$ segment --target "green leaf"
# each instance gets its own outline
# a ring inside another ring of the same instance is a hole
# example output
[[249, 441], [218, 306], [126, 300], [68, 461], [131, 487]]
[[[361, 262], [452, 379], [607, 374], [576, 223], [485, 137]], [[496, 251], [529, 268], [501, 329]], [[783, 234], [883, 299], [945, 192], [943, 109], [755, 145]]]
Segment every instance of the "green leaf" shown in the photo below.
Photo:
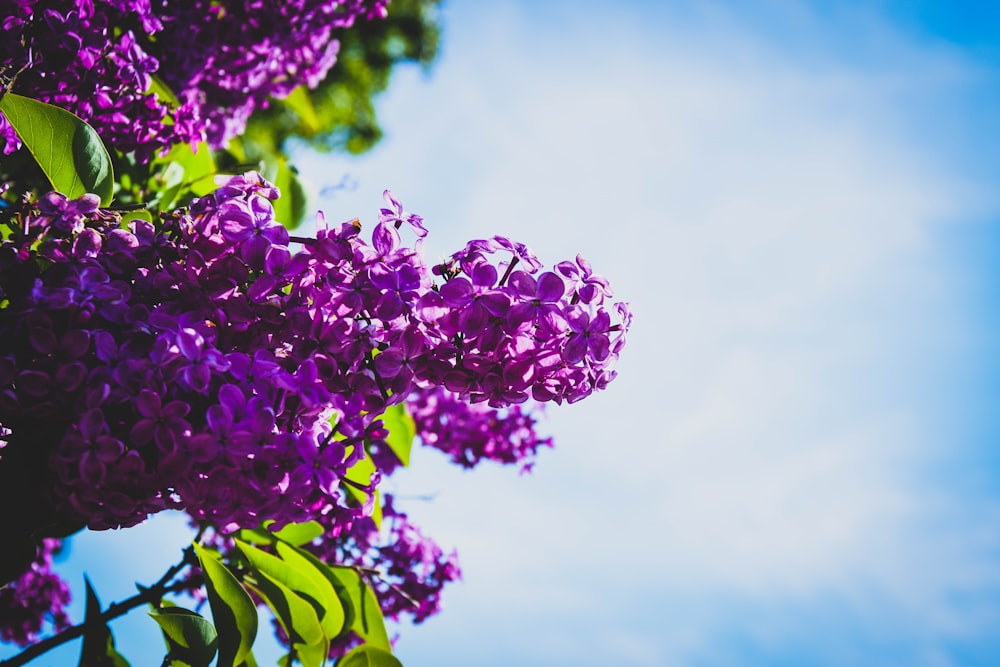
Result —
[[278, 531], [274, 533], [274, 536], [286, 543], [296, 547], [306, 544], [323, 535], [324, 531], [323, 527], [318, 521], [310, 521], [303, 523], [297, 523], [288, 524]]
[[390, 448], [404, 466], [409, 467], [411, 450], [416, 433], [416, 427], [413, 419], [407, 411], [404, 404], [399, 404], [388, 407], [381, 418], [385, 427], [389, 432], [386, 442]]
[[218, 667], [231, 667], [244, 661], [250, 651], [256, 636], [258, 625], [258, 617], [256, 608], [250, 596], [232, 573], [211, 552], [198, 544], [194, 544], [206, 581], [206, 587], [214, 621], [219, 635], [218, 651], [219, 655]]
[[150, 222], [153, 220], [151, 213], [147, 210], [142, 209], [123, 213], [121, 217], [122, 223], [126, 223], [136, 220], [144, 220]]
[[391, 651], [391, 646], [380, 605], [373, 589], [366, 583], [362, 582], [361, 600], [359, 618], [355, 623], [360, 625], [367, 643]]
[[336, 578], [350, 600], [350, 605], [354, 613], [353, 618], [349, 622], [349, 628], [357, 634], [368, 644], [391, 650], [391, 646], [380, 606], [374, 592], [357, 570], [344, 566], [328, 566], [330, 573]]
[[277, 542], [276, 549], [281, 557], [287, 564], [308, 576], [312, 585], [309, 594], [314, 596], [322, 606], [323, 613], [320, 618], [326, 637], [332, 639], [340, 635], [345, 627], [345, 614], [342, 601], [333, 584], [323, 571], [305, 556], [306, 552], [284, 542]]
[[298, 652], [300, 645], [324, 645], [328, 648], [329, 644], [323, 630], [314, 604], [282, 584], [258, 572], [255, 577], [256, 583], [254, 589], [267, 604], [272, 611]]
[[247, 559], [263, 595], [288, 632], [293, 641], [311, 645], [322, 643], [339, 633], [343, 625], [342, 607], [334, 589], [324, 577], [307, 563], [309, 569], [303, 570], [280, 558], [243, 542], [236, 541], [236, 546]]
[[323, 667], [326, 662], [329, 655], [330, 646], [328, 641], [322, 643], [309, 645], [297, 644], [294, 646], [298, 659], [304, 667]]
[[265, 546], [274, 544], [279, 539], [297, 547], [310, 542], [323, 534], [324, 530], [321, 524], [315, 521], [293, 524], [288, 524], [279, 531], [273, 533], [268, 530], [274, 521], [265, 521], [262, 528], [252, 529], [242, 529], [236, 533], [236, 537], [245, 542]]
[[[344, 631], [352, 629], [356, 618], [355, 610], [360, 608], [361, 590], [359, 585], [356, 594], [353, 598], [348, 586], [353, 583], [357, 585], [358, 579], [357, 572], [350, 568], [345, 568], [341, 566], [331, 567], [309, 552], [301, 549], [294, 549], [297, 556], [308, 561], [318, 572], [322, 574], [333, 587], [340, 601], [344, 616], [343, 627]], [[355, 577], [351, 580], [348, 574], [341, 575], [340, 570], [345, 570]]]
[[299, 86], [292, 91], [288, 96], [280, 100], [281, 103], [293, 111], [298, 115], [307, 134], [314, 134], [322, 130], [322, 124], [316, 112], [309, 95], [308, 90], [305, 86]]
[[155, 202], [159, 210], [167, 210], [175, 207], [193, 196], [203, 196], [215, 190], [214, 178], [218, 170], [209, 148], [204, 141], [197, 145], [197, 152], [187, 143], [177, 144], [165, 155], [154, 160], [154, 175], [149, 181], [149, 187], [156, 193]]
[[336, 667], [403, 667], [401, 662], [388, 651], [375, 647], [367, 645], [361, 645], [350, 651], [341, 657], [336, 663]]
[[88, 578], [85, 575], [86, 596], [85, 627], [79, 663], [79, 667], [130, 667], [128, 661], [117, 652], [112, 634], [106, 622], [100, 619], [102, 610], [100, 602]]
[[289, 165], [285, 159], [279, 159], [275, 170], [268, 170], [267, 176], [280, 191], [280, 197], [272, 203], [274, 207], [275, 219], [291, 230], [297, 227], [303, 222], [307, 212], [309, 199], [306, 189], [295, 168]]
[[180, 106], [180, 102], [172, 90], [157, 76], [154, 75], [150, 77], [151, 83], [149, 88], [145, 94], [153, 94], [162, 101], [173, 107]]
[[207, 619], [192, 611], [178, 607], [168, 607], [148, 613], [159, 624], [170, 645], [170, 656], [184, 662], [192, 667], [208, 667], [217, 652], [218, 640], [216, 629]]
[[86, 193], [97, 194], [103, 206], [108, 206], [112, 201], [114, 181], [111, 157], [96, 131], [79, 117], [61, 108], [9, 92], [0, 98], [0, 109], [50, 181], [53, 188], [70, 198], [77, 198]]
[[[371, 516], [377, 528], [381, 527], [382, 513], [379, 490], [376, 488], [371, 496], [367, 493], [350, 484], [342, 484], [349, 495], [359, 502], [362, 506], [371, 501], [373, 507]], [[368, 455], [354, 463], [345, 474], [346, 478], [358, 484], [366, 486], [371, 483], [372, 475], [376, 473], [376, 468]]]

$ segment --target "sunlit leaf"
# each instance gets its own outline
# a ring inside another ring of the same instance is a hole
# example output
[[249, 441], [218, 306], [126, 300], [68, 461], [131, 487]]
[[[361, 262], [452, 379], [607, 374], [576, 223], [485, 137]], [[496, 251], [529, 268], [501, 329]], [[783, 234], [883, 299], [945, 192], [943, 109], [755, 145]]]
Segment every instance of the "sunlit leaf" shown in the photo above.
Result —
[[345, 615], [342, 602], [333, 584], [321, 569], [315, 565], [313, 560], [306, 557], [304, 551], [284, 542], [278, 542], [276, 548], [283, 561], [309, 577], [312, 585], [308, 593], [314, 596], [322, 606], [323, 613], [320, 620], [327, 638], [332, 639], [340, 635], [345, 626]]
[[[382, 512], [380, 493], [377, 487], [371, 495], [351, 484], [343, 483], [344, 487], [350, 496], [363, 506], [370, 503], [372, 508], [371, 516], [377, 528], [381, 528]], [[367, 455], [354, 463], [348, 470], [345, 475], [347, 479], [361, 485], [368, 486], [371, 482], [372, 476], [376, 471], [376, 467]]]
[[[341, 604], [344, 615], [343, 628], [347, 630], [353, 629], [356, 614], [355, 610], [360, 609], [361, 589], [358, 585], [357, 571], [339, 566], [334, 567], [330, 566], [309, 552], [301, 549], [296, 549], [295, 552], [297, 556], [308, 561], [314, 567], [316, 571], [322, 574], [333, 587]], [[351, 583], [355, 584], [356, 594], [352, 597], [349, 587]], [[354, 576], [354, 580], [350, 578], [348, 574], [341, 574], [345, 570]]]
[[360, 625], [367, 643], [391, 651], [391, 645], [385, 625], [384, 618], [375, 591], [367, 584], [362, 581], [361, 601], [360, 608], [356, 625]]
[[165, 155], [156, 159], [153, 165], [157, 167], [149, 184], [156, 194], [156, 203], [160, 210], [166, 210], [185, 203], [192, 196], [203, 196], [215, 190], [214, 180], [218, 170], [209, 148], [205, 141], [196, 145], [196, 150], [186, 143], [177, 144]]
[[401, 662], [388, 651], [368, 645], [361, 645], [350, 651], [341, 657], [336, 663], [336, 667], [403, 667]]
[[[236, 545], [247, 559], [253, 571], [254, 589], [264, 600], [272, 611], [293, 644], [302, 644], [307, 646], [324, 645], [328, 651], [329, 641], [320, 620], [323, 611], [321, 602], [307, 592], [311, 586], [311, 580], [277, 557], [262, 551], [250, 545], [237, 541]], [[303, 662], [308, 667], [313, 664]]]
[[351, 609], [355, 612], [353, 618], [349, 620], [349, 628], [357, 634], [368, 644], [390, 650], [391, 646], [380, 606], [374, 592], [357, 570], [343, 566], [329, 566], [329, 570], [349, 597]]
[[219, 652], [218, 667], [232, 667], [244, 661], [250, 651], [256, 636], [258, 625], [257, 610], [250, 596], [232, 573], [211, 552], [195, 543], [194, 547], [205, 575], [208, 597], [215, 625], [219, 635], [218, 654]]
[[280, 197], [273, 202], [275, 219], [289, 229], [294, 229], [302, 223], [308, 209], [308, 193], [297, 171], [283, 159], [277, 159], [275, 168], [267, 170], [268, 179], [280, 190]]
[[296, 113], [300, 118], [302, 125], [307, 134], [313, 134], [322, 130], [322, 124], [316, 112], [308, 93], [308, 89], [304, 86], [299, 86], [292, 91], [288, 96], [280, 100], [281, 103]]
[[318, 521], [310, 521], [303, 523], [296, 523], [288, 524], [278, 531], [274, 533], [275, 537], [287, 543], [297, 547], [306, 544], [323, 535], [324, 531], [323, 527]]
[[147, 210], [143, 209], [138, 209], [140, 210], [129, 211], [122, 214], [122, 222], [126, 224], [134, 220], [144, 220], [150, 222], [153, 220], [151, 213]]
[[114, 179], [111, 157], [96, 131], [79, 117], [61, 108], [9, 92], [0, 97], [0, 109], [49, 180], [53, 189], [73, 199], [92, 192], [99, 197], [102, 206], [109, 206], [113, 197]]
[[416, 427], [413, 419], [407, 411], [404, 404], [397, 404], [387, 408], [381, 418], [385, 427], [389, 432], [386, 442], [404, 466], [409, 466], [412, 446], [416, 433]]
[[174, 107], [180, 106], [180, 102], [172, 90], [157, 76], [150, 76], [151, 82], [146, 94], [153, 94], [162, 101]]

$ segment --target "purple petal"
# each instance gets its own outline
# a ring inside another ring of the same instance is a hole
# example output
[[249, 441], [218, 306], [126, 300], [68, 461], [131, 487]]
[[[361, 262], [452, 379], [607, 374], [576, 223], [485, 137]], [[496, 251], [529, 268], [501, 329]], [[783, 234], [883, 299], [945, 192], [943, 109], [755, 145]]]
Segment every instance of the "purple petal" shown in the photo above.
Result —
[[550, 303], [558, 301], [563, 295], [565, 291], [565, 285], [561, 278], [554, 273], [550, 272], [545, 272], [539, 276], [537, 284], [537, 296], [541, 301]]
[[440, 294], [447, 305], [454, 307], [460, 307], [468, 303], [472, 297], [473, 291], [473, 287], [471, 283], [463, 277], [455, 277], [440, 287]]

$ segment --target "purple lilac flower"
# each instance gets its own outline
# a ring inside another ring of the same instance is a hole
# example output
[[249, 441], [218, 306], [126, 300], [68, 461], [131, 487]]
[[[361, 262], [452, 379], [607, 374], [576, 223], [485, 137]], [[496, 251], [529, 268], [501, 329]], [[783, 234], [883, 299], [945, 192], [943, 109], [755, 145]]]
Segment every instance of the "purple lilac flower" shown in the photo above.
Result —
[[537, 421], [531, 411], [520, 405], [515, 405], [502, 409], [492, 408], [483, 403], [473, 404], [460, 400], [455, 394], [439, 387], [414, 392], [407, 400], [407, 409], [415, 421], [417, 435], [423, 444], [448, 454], [453, 462], [465, 468], [472, 468], [485, 460], [511, 465], [518, 465], [523, 473], [531, 470], [539, 448], [553, 446], [551, 437], [540, 437], [536, 431]]
[[[0, 72], [19, 72], [12, 90], [67, 109], [92, 124], [111, 146], [144, 162], [173, 144], [206, 141], [217, 148], [242, 132], [250, 115], [273, 98], [282, 99], [298, 86], [316, 87], [336, 61], [338, 48], [337, 31], [349, 28], [357, 20], [384, 17], [388, 0], [293, 0], [275, 3], [235, 0], [170, 3], [135, 0], [0, 0], [4, 38], [0, 44]], [[15, 151], [20, 143], [0, 114], [0, 137], [3, 155]], [[174, 95], [154, 93], [153, 77], [160, 77]]]
[[65, 582], [52, 571], [52, 556], [61, 546], [60, 540], [47, 539], [42, 541], [37, 558], [26, 572], [9, 585], [0, 589], [0, 641], [14, 643], [20, 646], [26, 646], [35, 642], [47, 626], [57, 632], [70, 626], [65, 609], [70, 601], [70, 591]]
[[[10, 233], [0, 245], [0, 284], [7, 302], [0, 315], [0, 424], [13, 432], [9, 447], [18, 447], [17, 433], [46, 428], [59, 434], [41, 447], [49, 465], [47, 494], [57, 512], [96, 529], [132, 525], [163, 509], [178, 509], [228, 530], [308, 520], [318, 513], [350, 523], [372, 509], [347, 500], [340, 487], [348, 469], [359, 457], [388, 451], [379, 415], [387, 407], [411, 398], [422, 439], [467, 466], [486, 458], [528, 467], [537, 449], [551, 443], [535, 435], [532, 414], [518, 405], [530, 400], [573, 403], [604, 387], [611, 379], [632, 316], [625, 305], [605, 308], [606, 291], [598, 290], [589, 300], [579, 297], [580, 279], [545, 271], [526, 247], [506, 239], [472, 242], [434, 273], [398, 233], [421, 235], [419, 228], [380, 220], [367, 244], [354, 221], [326, 227], [293, 254], [287, 234], [273, 221], [273, 187], [253, 173], [224, 180], [216, 192], [154, 223], [134, 221], [124, 230], [116, 213], [100, 210], [89, 196], [72, 202], [52, 194], [18, 206]], [[392, 472], [387, 457], [378, 457], [379, 474]]]

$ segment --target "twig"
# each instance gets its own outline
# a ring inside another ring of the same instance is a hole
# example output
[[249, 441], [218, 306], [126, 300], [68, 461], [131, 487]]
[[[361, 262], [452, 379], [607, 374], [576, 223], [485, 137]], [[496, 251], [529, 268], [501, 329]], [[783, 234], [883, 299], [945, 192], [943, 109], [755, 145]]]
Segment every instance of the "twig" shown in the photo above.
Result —
[[137, 607], [159, 601], [165, 594], [182, 590], [189, 583], [184, 580], [178, 580], [171, 583], [171, 579], [188, 566], [197, 562], [193, 547], [186, 547], [182, 560], [168, 569], [160, 579], [149, 588], [142, 588], [137, 595], [112, 604], [95, 619], [86, 619], [83, 623], [66, 629], [29, 647], [12, 658], [0, 662], [0, 667], [16, 667], [24, 664], [57, 646], [66, 643], [83, 635], [87, 628], [99, 623], [105, 623], [120, 616]]

